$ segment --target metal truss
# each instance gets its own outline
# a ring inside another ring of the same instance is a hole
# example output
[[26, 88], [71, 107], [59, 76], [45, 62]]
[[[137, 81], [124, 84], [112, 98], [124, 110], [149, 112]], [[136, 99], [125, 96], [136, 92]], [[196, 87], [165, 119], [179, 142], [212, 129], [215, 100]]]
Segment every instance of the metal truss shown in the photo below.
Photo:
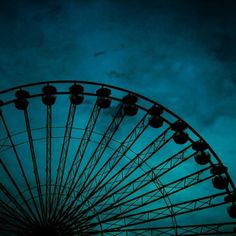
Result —
[[46, 174], [46, 194], [45, 205], [46, 213], [45, 211], [46, 217], [45, 215], [46, 219], [50, 218], [50, 211], [52, 204], [52, 198], [51, 200], [52, 190], [51, 186], [52, 184], [52, 107], [48, 105], [47, 107], [46, 130], [46, 170], [45, 168]]
[[[131, 91], [108, 85], [83, 81], [50, 81], [17, 87], [0, 92], [4, 99], [0, 103], [0, 118], [2, 126], [0, 141], [0, 234], [8, 236], [14, 235], [27, 236], [40, 234], [85, 236], [94, 235], [152, 235], [232, 235], [236, 233], [235, 211], [236, 199], [236, 190], [232, 179], [220, 159], [205, 140], [188, 124], [172, 112], [154, 101]], [[225, 222], [214, 216], [214, 212], [218, 212], [227, 207], [221, 217]], [[35, 102], [41, 103], [45, 110], [37, 111], [34, 107]], [[212, 216], [211, 223], [206, 223], [202, 217], [203, 214]], [[54, 124], [55, 119], [59, 120], [63, 127]], [[42, 119], [31, 119], [35, 116], [42, 116]], [[68, 106], [67, 112], [60, 107]], [[63, 132], [57, 133], [60, 128]], [[11, 96], [14, 91], [15, 97]]]
[[[180, 225], [178, 227], [178, 235], [196, 236], [205, 235], [232, 235], [232, 231], [229, 230], [229, 226], [236, 226], [236, 222], [228, 223], [230, 222], [227, 222], [223, 223], [212, 224], [192, 225], [188, 225], [184, 226]], [[175, 232], [175, 228], [173, 227], [162, 227], [156, 228], [152, 227], [154, 228], [141, 228], [131, 229], [109, 230], [105, 230], [102, 232], [108, 235], [122, 235], [126, 234], [131, 235], [148, 235], [152, 236], [167, 235], [176, 235]], [[95, 232], [91, 234], [96, 234], [99, 232]]]
[[31, 129], [29, 117], [27, 109], [25, 109], [24, 112], [25, 122], [28, 138], [31, 155], [33, 166], [34, 173], [37, 189], [40, 203], [41, 213], [42, 218], [45, 218], [45, 212], [43, 200], [42, 195], [41, 185], [40, 181], [39, 174], [36, 157], [35, 152], [33, 139]]
[[[62, 183], [64, 175], [66, 161], [68, 153], [71, 137], [71, 136], [73, 125], [76, 109], [76, 104], [70, 104], [70, 106], [66, 123], [65, 128], [65, 132], [63, 141], [62, 146], [59, 162], [55, 184], [55, 185], [52, 197], [52, 202], [56, 201], [56, 204], [54, 204], [55, 208], [57, 208], [60, 200], [61, 190]], [[50, 209], [51, 211], [53, 210], [51, 209]]]

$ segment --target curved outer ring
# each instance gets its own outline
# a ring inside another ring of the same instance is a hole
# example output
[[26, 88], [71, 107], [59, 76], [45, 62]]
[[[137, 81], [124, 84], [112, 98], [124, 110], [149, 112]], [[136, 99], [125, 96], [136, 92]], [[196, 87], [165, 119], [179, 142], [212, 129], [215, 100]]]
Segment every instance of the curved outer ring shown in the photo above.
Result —
[[[164, 111], [168, 113], [174, 117], [178, 120], [184, 121], [187, 125], [189, 130], [201, 140], [208, 144], [208, 148], [215, 158], [219, 163], [219, 164], [223, 166], [223, 163], [211, 147], [194, 128], [177, 115], [167, 108], [156, 102], [155, 101], [137, 93], [126, 89], [115, 86], [102, 83], [92, 82], [88, 81], [70, 80], [62, 80], [60, 81], [47, 81], [34, 83], [26, 84], [20, 86], [16, 86], [6, 90], [0, 91], [0, 94], [5, 94], [12, 91], [25, 88], [39, 86], [39, 85], [56, 84], [82, 84], [98, 86], [105, 87], [127, 93], [130, 93], [148, 102], [152, 103], [152, 105], [156, 105], [161, 107]], [[225, 174], [228, 179], [231, 186], [234, 192], [236, 193], [236, 188], [228, 172], [226, 170]], [[3, 106], [14, 102], [17, 99], [15, 99], [8, 101], [0, 105]], [[97, 94], [93, 93], [89, 93], [83, 92], [84, 95], [97, 96]], [[33, 94], [35, 95], [30, 95], [29, 98], [37, 97], [42, 95], [44, 94]], [[137, 104], [137, 106], [143, 110], [147, 111], [148, 109], [144, 107]], [[111, 96], [110, 98], [117, 101], [122, 101], [121, 99], [114, 97]], [[68, 92], [58, 92], [54, 94], [71, 94]], [[177, 231], [177, 227], [178, 228], [176, 220], [174, 216], [174, 224]], [[230, 192], [228, 188], [227, 189], [228, 193]], [[189, 141], [193, 142], [190, 138]], [[171, 124], [169, 121], [169, 125]]]
[[[0, 91], [0, 94], [2, 94], [19, 89], [36, 86], [38, 85], [51, 84], [62, 84], [66, 83], [70, 84], [73, 83], [93, 85], [102, 86], [113, 89], [128, 93], [131, 93], [137, 96], [142, 99], [159, 106], [161, 107], [167, 112], [178, 119], [183, 121], [184, 120], [167, 108], [158, 103], [153, 100], [148, 98], [145, 96], [139, 94], [132, 91], [115, 86], [102, 83], [91, 82], [87, 81], [71, 80], [62, 80], [60, 81], [49, 81], [26, 84], [21, 86], [16, 86], [6, 90]], [[189, 130], [191, 130], [199, 139], [203, 140], [208, 144], [205, 139], [203, 139], [201, 135], [190, 125], [187, 123]], [[211, 152], [220, 164], [224, 165], [223, 164], [220, 159], [211, 147], [212, 146], [208, 145]], [[233, 182], [228, 173], [227, 171], [226, 174], [230, 181], [230, 183], [234, 191], [236, 191], [236, 188]], [[3, 105], [7, 104], [8, 103], [4, 103]], [[70, 94], [68, 93], [70, 92], [66, 93], [64, 94]], [[14, 101], [9, 102], [10, 103]]]

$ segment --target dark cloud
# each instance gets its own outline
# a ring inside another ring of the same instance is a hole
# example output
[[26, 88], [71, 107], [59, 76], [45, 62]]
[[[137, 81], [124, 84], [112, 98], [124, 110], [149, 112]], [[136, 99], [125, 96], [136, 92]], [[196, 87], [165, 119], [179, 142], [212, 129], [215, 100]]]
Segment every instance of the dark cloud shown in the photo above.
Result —
[[[176, 1], [168, 0], [69, 0], [14, 0], [0, 2], [0, 90], [20, 84], [40, 81], [73, 79], [95, 81], [111, 84], [135, 91], [157, 101], [182, 117], [196, 129], [212, 146], [227, 166], [235, 166], [236, 99], [236, 49], [235, 45], [236, 33], [236, 0], [182, 0]], [[116, 103], [112, 103], [112, 107], [104, 111], [105, 117], [111, 119], [117, 111]], [[236, 180], [236, 173], [229, 168], [233, 177]], [[85, 99], [85, 103], [91, 104], [90, 100]], [[101, 123], [101, 127], [106, 124]]]
[[199, 126], [209, 126], [216, 122], [222, 117], [235, 118], [235, 82], [236, 68], [235, 63], [236, 53], [234, 44], [236, 33], [235, 1], [198, 1], [177, 1], [165, 0], [153, 1], [149, 0], [143, 1], [115, 1], [111, 0], [95, 1], [81, 1], [77, 0], [65, 1], [15, 1], [1, 1], [0, 26], [1, 30], [0, 51], [0, 71], [1, 75], [0, 86], [6, 88], [12, 85], [45, 80], [75, 79], [96, 81], [108, 83], [134, 90], [158, 101], [191, 122], [197, 120]]

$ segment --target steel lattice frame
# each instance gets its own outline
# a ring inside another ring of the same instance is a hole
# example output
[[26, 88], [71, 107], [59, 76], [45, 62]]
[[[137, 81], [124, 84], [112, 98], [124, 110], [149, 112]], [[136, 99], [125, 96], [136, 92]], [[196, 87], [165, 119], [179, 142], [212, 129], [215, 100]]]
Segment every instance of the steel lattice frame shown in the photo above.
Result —
[[[0, 92], [0, 117], [1, 123], [0, 154], [1, 174], [0, 193], [0, 235], [40, 235], [46, 232], [52, 235], [233, 235], [236, 231], [235, 212], [236, 190], [230, 175], [217, 155], [207, 143], [193, 128], [172, 112], [158, 103], [136, 93], [123, 89], [105, 84], [82, 81], [50, 81], [19, 86]], [[196, 156], [206, 154], [209, 160], [203, 163], [197, 163]], [[84, 86], [82, 90], [75, 95], [69, 88], [75, 85]], [[14, 97], [17, 91], [29, 91], [26, 97]], [[50, 94], [41, 91], [46, 86], [57, 88]], [[103, 95], [97, 90], [106, 88], [112, 93]], [[41, 102], [44, 97], [55, 100], [51, 103]], [[231, 208], [231, 218], [228, 216], [225, 205]], [[71, 96], [82, 101], [72, 103]], [[17, 107], [16, 102], [23, 103], [24, 108]], [[159, 110], [156, 114], [151, 113], [152, 108]], [[220, 183], [219, 187], [214, 183], [217, 177]], [[137, 100], [124, 100], [128, 96]], [[109, 103], [103, 107], [100, 101]], [[182, 141], [175, 140], [179, 134]], [[151, 124], [151, 119], [158, 123]]]

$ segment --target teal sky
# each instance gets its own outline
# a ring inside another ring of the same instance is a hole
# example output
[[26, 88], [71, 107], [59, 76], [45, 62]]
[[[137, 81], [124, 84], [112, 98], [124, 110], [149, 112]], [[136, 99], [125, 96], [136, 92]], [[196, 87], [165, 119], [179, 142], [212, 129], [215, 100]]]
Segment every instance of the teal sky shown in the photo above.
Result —
[[110, 84], [129, 89], [146, 96], [160, 103], [177, 114], [190, 124], [205, 138], [228, 168], [232, 179], [236, 182], [236, 81], [236, 14], [236, 2], [227, 0], [195, 0], [191, 1], [153, 0], [138, 1], [132, 0], [79, 0], [57, 1], [49, 0], [21, 1], [0, 1], [0, 90], [21, 84], [52, 80], [85, 80]]
[[39, 81], [73, 79], [94, 81], [112, 84], [136, 91], [159, 102], [178, 114], [193, 126], [199, 133], [203, 135], [230, 168], [231, 173], [234, 174], [233, 165], [235, 161], [236, 151], [235, 147], [236, 139], [235, 133], [236, 129], [235, 113], [236, 109], [236, 49], [235, 44], [236, 32], [235, 28], [236, 20], [235, 14], [236, 5], [234, 1], [149, 1], [113, 1], [109, 0], [89, 1], [15, 1], [1, 1], [0, 14], [0, 85], [2, 89], [17, 85]]

